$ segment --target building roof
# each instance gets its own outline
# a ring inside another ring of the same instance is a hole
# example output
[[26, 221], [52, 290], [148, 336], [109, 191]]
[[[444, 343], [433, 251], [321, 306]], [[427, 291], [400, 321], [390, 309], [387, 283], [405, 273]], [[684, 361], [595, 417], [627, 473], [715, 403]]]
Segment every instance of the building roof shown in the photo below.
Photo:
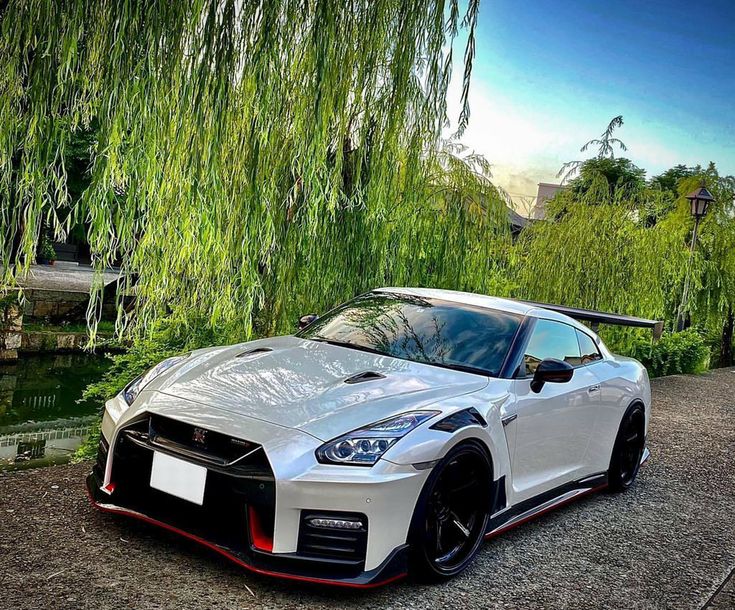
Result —
[[531, 224], [532, 220], [519, 214], [512, 208], [508, 207], [508, 218], [511, 225], [511, 230], [514, 232], [520, 231], [521, 229], [525, 228]]

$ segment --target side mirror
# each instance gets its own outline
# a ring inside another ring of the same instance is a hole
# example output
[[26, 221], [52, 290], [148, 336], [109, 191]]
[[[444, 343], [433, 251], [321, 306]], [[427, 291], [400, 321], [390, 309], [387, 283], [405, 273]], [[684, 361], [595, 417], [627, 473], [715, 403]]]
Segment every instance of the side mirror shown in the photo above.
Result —
[[298, 325], [299, 331], [305, 328], [313, 322], [320, 317], [316, 314], [308, 314], [303, 316], [299, 320]]
[[530, 385], [531, 390], [536, 393], [540, 392], [546, 382], [555, 383], [564, 383], [569, 382], [572, 378], [574, 373], [574, 369], [569, 363], [556, 359], [548, 358], [541, 361], [537, 367]]

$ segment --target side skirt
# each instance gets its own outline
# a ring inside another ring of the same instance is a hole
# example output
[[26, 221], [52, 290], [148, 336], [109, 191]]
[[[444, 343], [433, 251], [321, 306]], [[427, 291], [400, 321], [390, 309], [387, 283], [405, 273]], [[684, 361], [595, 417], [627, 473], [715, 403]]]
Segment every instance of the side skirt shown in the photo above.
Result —
[[581, 480], [569, 483], [524, 501], [492, 516], [489, 521], [485, 539], [491, 538], [554, 509], [567, 504], [583, 496], [605, 489], [607, 485], [607, 473], [600, 473]]

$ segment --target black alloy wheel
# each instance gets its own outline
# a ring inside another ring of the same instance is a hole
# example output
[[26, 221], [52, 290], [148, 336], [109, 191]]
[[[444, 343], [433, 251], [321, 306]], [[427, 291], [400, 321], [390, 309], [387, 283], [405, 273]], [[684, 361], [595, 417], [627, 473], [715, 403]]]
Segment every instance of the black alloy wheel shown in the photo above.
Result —
[[475, 441], [455, 447], [434, 469], [424, 487], [413, 519], [411, 536], [412, 572], [421, 579], [434, 581], [446, 579], [459, 573], [472, 561], [485, 534], [489, 516], [492, 476], [492, 469], [486, 452]]
[[634, 404], [627, 410], [621, 422], [615, 443], [608, 473], [608, 483], [610, 491], [617, 492], [623, 491], [631, 486], [636, 479], [645, 447], [645, 416], [643, 408], [640, 404]]

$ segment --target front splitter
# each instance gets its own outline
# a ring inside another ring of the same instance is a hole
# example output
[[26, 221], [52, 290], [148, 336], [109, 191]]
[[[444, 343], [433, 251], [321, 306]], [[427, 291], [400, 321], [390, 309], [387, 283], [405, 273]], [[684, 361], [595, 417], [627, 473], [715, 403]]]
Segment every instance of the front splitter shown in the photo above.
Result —
[[[166, 522], [156, 519], [138, 511], [114, 504], [106, 494], [100, 490], [95, 473], [90, 473], [86, 480], [86, 489], [88, 498], [93, 507], [102, 512], [130, 517], [156, 526], [184, 537], [214, 551], [250, 572], [266, 576], [296, 581], [341, 587], [362, 589], [380, 587], [407, 577], [407, 545], [399, 546], [379, 567], [351, 578], [337, 578], [308, 576], [301, 574], [264, 568], [254, 564], [233, 553], [228, 549], [190, 532], [186, 531]], [[272, 554], [269, 559], [274, 562], [285, 559], [293, 559], [293, 556], [280, 557], [276, 554]]]

